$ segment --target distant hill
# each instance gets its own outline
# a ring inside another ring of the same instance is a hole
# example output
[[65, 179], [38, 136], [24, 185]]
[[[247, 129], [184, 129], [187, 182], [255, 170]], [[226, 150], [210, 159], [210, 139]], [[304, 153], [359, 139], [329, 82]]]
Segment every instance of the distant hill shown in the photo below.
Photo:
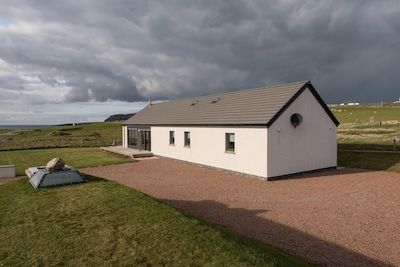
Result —
[[131, 118], [134, 115], [136, 114], [134, 113], [130, 113], [132, 114], [118, 114], [112, 115], [108, 118], [104, 121], [106, 122], [121, 121], [129, 120], [127, 119]]

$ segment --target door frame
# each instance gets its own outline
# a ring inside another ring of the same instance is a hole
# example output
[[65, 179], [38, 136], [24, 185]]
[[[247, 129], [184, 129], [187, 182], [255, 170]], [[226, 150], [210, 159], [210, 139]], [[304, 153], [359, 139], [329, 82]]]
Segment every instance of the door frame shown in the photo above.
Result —
[[151, 131], [150, 127], [128, 127], [127, 130], [127, 145], [128, 147], [136, 149], [141, 150], [151, 151]]

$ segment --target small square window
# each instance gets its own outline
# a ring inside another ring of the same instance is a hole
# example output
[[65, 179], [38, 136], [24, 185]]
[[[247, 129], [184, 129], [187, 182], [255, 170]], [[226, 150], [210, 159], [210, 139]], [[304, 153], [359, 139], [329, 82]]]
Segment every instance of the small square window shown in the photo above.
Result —
[[175, 131], [170, 131], [169, 134], [169, 143], [170, 145], [174, 145], [175, 143]]
[[226, 143], [225, 141], [226, 147], [226, 151], [230, 151], [234, 152], [235, 150], [235, 134], [233, 133], [226, 133]]
[[190, 147], [190, 132], [184, 132], [184, 146]]

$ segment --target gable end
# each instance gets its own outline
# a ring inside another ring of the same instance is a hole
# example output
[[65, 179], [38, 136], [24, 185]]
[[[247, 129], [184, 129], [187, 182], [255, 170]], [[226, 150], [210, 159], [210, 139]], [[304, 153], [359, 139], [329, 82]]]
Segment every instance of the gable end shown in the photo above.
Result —
[[340, 123], [339, 122], [330, 110], [329, 108], [317, 92], [313, 86], [310, 81], [309, 81], [304, 84], [282, 108], [272, 117], [270, 121], [266, 124], [267, 128], [269, 128], [279, 117], [299, 96], [304, 92], [304, 90], [308, 88], [313, 95], [324, 110], [334, 123], [337, 127]]

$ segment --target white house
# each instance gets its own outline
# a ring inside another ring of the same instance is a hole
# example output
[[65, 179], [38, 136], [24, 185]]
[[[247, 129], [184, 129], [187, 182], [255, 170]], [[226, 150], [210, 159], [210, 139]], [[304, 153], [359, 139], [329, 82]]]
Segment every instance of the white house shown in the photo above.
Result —
[[302, 82], [203, 96], [156, 104], [150, 103], [123, 124], [123, 146], [150, 151], [155, 155], [208, 166], [272, 180], [294, 174], [337, 167], [337, 127], [339, 123], [309, 81]]

